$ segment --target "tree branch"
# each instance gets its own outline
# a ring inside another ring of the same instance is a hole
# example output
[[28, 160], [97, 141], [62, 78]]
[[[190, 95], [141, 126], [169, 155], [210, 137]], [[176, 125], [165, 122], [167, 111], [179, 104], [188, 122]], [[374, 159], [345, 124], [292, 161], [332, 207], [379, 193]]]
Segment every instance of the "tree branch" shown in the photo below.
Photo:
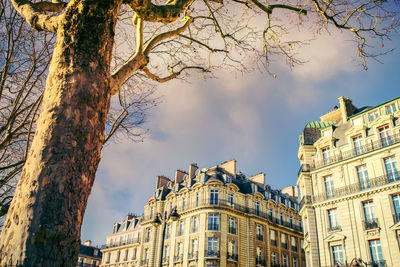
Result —
[[182, 72], [183, 71], [187, 69], [198, 69], [204, 72], [208, 72], [210, 71], [204, 68], [205, 67], [195, 66], [188, 66], [184, 67], [180, 70], [177, 72], [173, 72], [172, 68], [170, 66], [169, 68], [172, 74], [166, 77], [159, 77], [150, 72], [146, 65], [142, 68], [142, 70], [149, 78], [154, 80], [160, 83], [163, 83], [175, 78], [181, 74]]
[[27, 0], [11, 0], [14, 7], [17, 11], [28, 23], [31, 27], [39, 31], [45, 31], [56, 32], [58, 27], [59, 16], [49, 15], [42, 13], [46, 11], [59, 13], [66, 7], [67, 3], [62, 2], [56, 3], [45, 2], [33, 3]]
[[302, 13], [302, 14], [307, 15], [307, 11], [305, 10], [301, 7], [286, 5], [282, 4], [278, 4], [270, 5], [266, 6], [257, 0], [251, 0], [252, 4], [253, 3], [259, 8], [268, 14], [272, 14], [273, 9], [277, 8], [286, 9]]

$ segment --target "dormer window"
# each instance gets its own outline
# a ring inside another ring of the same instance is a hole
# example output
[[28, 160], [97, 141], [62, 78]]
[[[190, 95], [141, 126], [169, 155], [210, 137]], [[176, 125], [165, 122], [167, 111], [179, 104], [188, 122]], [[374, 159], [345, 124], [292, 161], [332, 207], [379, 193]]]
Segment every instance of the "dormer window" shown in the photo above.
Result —
[[378, 110], [375, 110], [375, 111], [368, 113], [368, 117], [370, 122], [371, 122], [376, 119], [379, 115], [379, 114]]
[[226, 183], [231, 183], [232, 182], [232, 178], [231, 177], [227, 175], [226, 178]]
[[385, 109], [386, 109], [386, 113], [387, 115], [395, 113], [397, 110], [396, 104], [394, 103], [391, 104], [386, 106]]

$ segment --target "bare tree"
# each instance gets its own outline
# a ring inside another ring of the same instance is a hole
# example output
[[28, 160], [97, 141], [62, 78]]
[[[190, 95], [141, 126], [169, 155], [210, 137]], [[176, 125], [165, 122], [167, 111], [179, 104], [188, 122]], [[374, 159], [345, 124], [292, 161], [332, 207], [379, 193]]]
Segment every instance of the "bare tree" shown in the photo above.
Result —
[[[42, 99], [42, 95], [45, 85], [46, 72], [50, 63], [55, 37], [53, 33], [40, 33], [29, 26], [13, 7], [11, 2], [7, 0], [0, 0], [0, 60], [1, 64], [0, 81], [0, 228], [7, 212], [21, 171], [29, 150], [36, 127], [36, 122]], [[145, 131], [141, 127], [146, 117], [147, 111], [159, 101], [153, 96], [154, 90], [153, 86], [145, 81], [140, 82], [142, 86], [133, 88], [132, 79], [123, 86], [128, 89], [121, 91], [119, 98], [111, 107], [107, 121], [105, 142], [112, 140], [118, 140], [118, 136], [123, 135], [135, 141], [141, 140]]]
[[[127, 88], [121, 90], [123, 84], [135, 74], [134, 83], [146, 77], [159, 83], [185, 76], [189, 71], [207, 75], [216, 68], [222, 68], [246, 72], [258, 67], [268, 68], [269, 64], [276, 56], [283, 56], [291, 66], [302, 62], [296, 57], [295, 48], [303, 43], [291, 40], [285, 35], [293, 27], [304, 25], [317, 33], [328, 26], [353, 33], [361, 62], [368, 57], [374, 57], [372, 45], [378, 44], [372, 38], [383, 40], [390, 37], [390, 33], [398, 26], [397, 7], [392, 1], [370, 0], [339, 1], [327, 0], [296, 1], [233, 0], [223, 3], [222, 0], [172, 0], [165, 3], [147, 0], [72, 0], [69, 3], [32, 2], [27, 0], [12, 0], [15, 8], [34, 29], [55, 32], [58, 35], [47, 79], [37, 127], [0, 239], [0, 256], [2, 265], [74, 266], [79, 248], [80, 228], [86, 205], [95, 177], [105, 136], [107, 114], [111, 103], [123, 102], [121, 96]], [[135, 36], [123, 44], [127, 52], [126, 56], [113, 58], [113, 45], [119, 41], [117, 18], [123, 14], [125, 27], [135, 27]], [[119, 94], [118, 101], [110, 96]], [[132, 16], [132, 25], [126, 25]]]

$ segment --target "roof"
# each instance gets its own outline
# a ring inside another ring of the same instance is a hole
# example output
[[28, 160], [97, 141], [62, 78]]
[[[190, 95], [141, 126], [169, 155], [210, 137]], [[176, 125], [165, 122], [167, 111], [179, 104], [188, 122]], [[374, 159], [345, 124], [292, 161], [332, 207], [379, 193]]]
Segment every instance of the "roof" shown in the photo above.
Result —
[[93, 258], [97, 258], [101, 260], [102, 256], [102, 254], [99, 248], [94, 247], [90, 246], [82, 245], [81, 243], [79, 255], [83, 256], [87, 256]]
[[312, 121], [308, 123], [307, 123], [305, 127], [306, 128], [317, 128], [321, 129], [329, 127], [333, 125], [334, 123], [335, 122], [330, 122], [316, 121]]

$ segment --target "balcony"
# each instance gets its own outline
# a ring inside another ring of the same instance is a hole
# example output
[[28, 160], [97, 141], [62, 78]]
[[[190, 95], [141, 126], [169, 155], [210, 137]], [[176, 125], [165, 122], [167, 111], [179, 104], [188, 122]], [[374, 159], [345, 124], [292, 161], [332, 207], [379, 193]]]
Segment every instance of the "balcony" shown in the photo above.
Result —
[[394, 214], [393, 215], [394, 223], [398, 223], [400, 220], [400, 214], [396, 213]]
[[379, 260], [381, 261], [376, 261], [370, 262], [366, 264], [369, 267], [385, 267], [387, 266], [385, 260]]
[[168, 264], [169, 262], [169, 257], [164, 257], [162, 260], [163, 265], [164, 264]]
[[262, 241], [263, 241], [263, 235], [261, 234], [257, 234], [256, 237], [257, 240]]
[[363, 222], [364, 226], [364, 230], [368, 230], [375, 229], [379, 227], [378, 219], [377, 218], [373, 218], [375, 219], [365, 220]]
[[296, 246], [291, 246], [291, 250], [295, 252], [299, 251], [298, 250], [298, 247]]
[[212, 224], [210, 224], [209, 222], [208, 226], [208, 230], [211, 231], [218, 231], [219, 229], [219, 225], [217, 224], [210, 223]]
[[[364, 191], [379, 187], [384, 185], [399, 181], [400, 181], [400, 173], [399, 172], [388, 174], [371, 179], [370, 179], [369, 183], [370, 187], [366, 188], [362, 184], [358, 182], [344, 187], [336, 188], [332, 191], [327, 194], [326, 192], [313, 196], [312, 197], [312, 202], [315, 203], [323, 201], [348, 195]], [[302, 198], [306, 198], [311, 196], [306, 196]]]
[[303, 197], [301, 201], [299, 207], [300, 205], [299, 210], [301, 210], [302, 209], [304, 205], [311, 205], [312, 203], [312, 197], [309, 195], [307, 195]]
[[261, 266], [265, 266], [265, 261], [261, 258], [257, 257], [256, 260], [256, 265]]
[[148, 259], [145, 259], [140, 261], [140, 265], [144, 266], [142, 265], [148, 265]]
[[349, 159], [375, 151], [382, 148], [390, 146], [395, 144], [400, 143], [400, 134], [395, 134], [385, 138], [369, 142], [363, 146], [357, 147], [357, 149], [353, 149], [342, 151], [340, 149], [336, 149], [336, 153], [328, 158], [315, 161], [315, 164], [302, 164], [299, 170], [298, 175], [302, 172], [307, 172], [311, 171], [327, 166]]
[[102, 245], [101, 248], [102, 249], [117, 247], [122, 246], [128, 245], [136, 243], [140, 243], [140, 238], [135, 238], [137, 239], [129, 239], [124, 241], [109, 243], [111, 244]]
[[289, 248], [288, 247], [287, 243], [281, 243], [281, 247], [285, 249]]
[[188, 256], [189, 261], [191, 259], [197, 259], [198, 257], [198, 251], [193, 251], [195, 252], [190, 252], [188, 255]]
[[77, 266], [80, 267], [97, 267], [99, 266], [95, 264], [97, 263], [88, 263], [78, 262]]
[[234, 253], [229, 253], [228, 251], [227, 256], [227, 260], [236, 261], [238, 261], [238, 255]]
[[228, 230], [230, 234], [236, 234], [236, 227], [232, 226], [229, 226]]
[[215, 250], [206, 250], [205, 253], [205, 257], [214, 258], [215, 258], [219, 257], [220, 253], [219, 255], [219, 251]]
[[174, 262], [184, 261], [183, 260], [183, 254], [179, 255], [175, 255], [174, 258]]
[[337, 226], [331, 226], [326, 230], [329, 232], [337, 231], [341, 231], [342, 229], [340, 225], [335, 225]]

